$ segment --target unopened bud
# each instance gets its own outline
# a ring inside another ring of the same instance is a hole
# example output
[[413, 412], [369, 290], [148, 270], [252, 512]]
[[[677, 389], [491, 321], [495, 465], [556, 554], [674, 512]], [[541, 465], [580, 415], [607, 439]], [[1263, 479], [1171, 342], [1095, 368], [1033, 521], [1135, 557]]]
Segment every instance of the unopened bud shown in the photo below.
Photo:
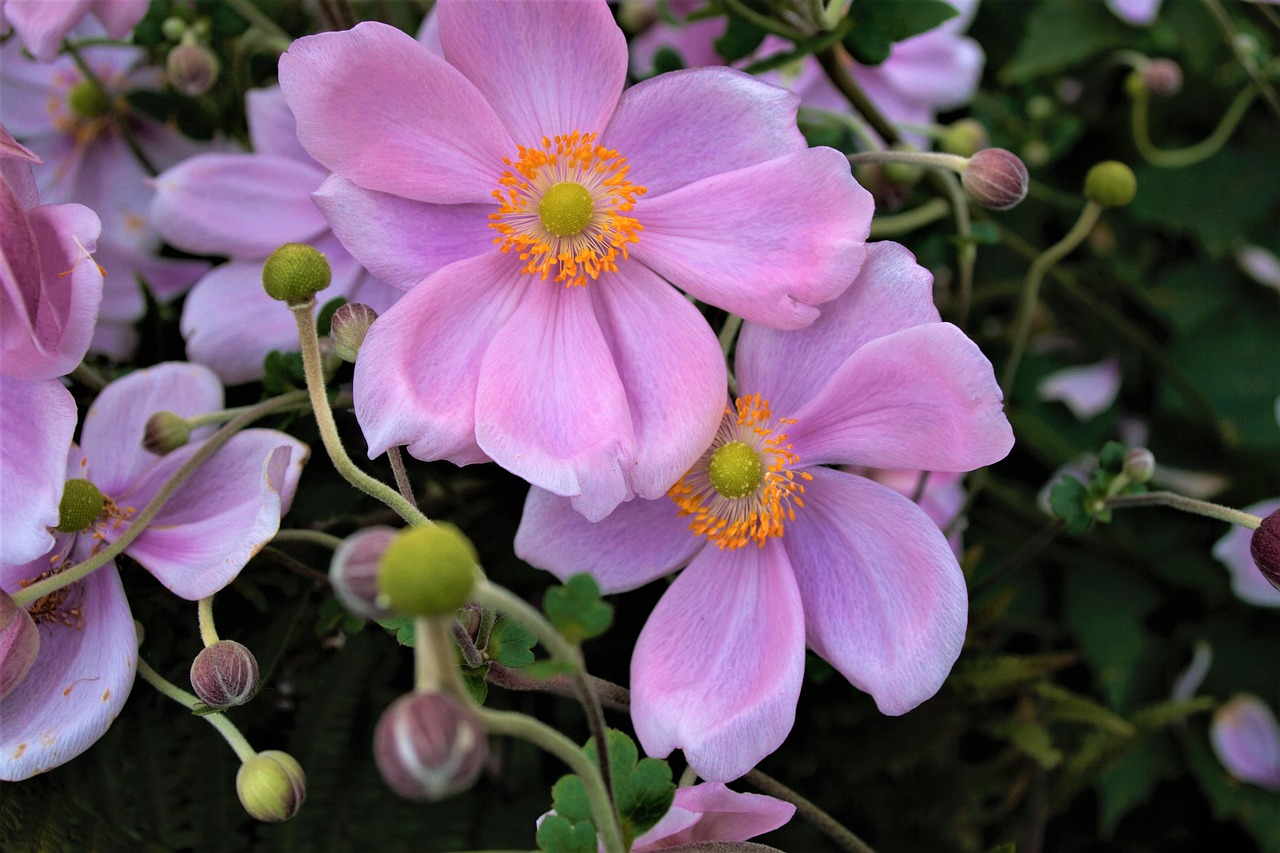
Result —
[[188, 97], [197, 97], [209, 91], [217, 80], [220, 72], [220, 63], [216, 55], [204, 46], [188, 41], [184, 41], [169, 52], [166, 61], [166, 69], [170, 85], [179, 93]]
[[105, 505], [105, 500], [100, 490], [91, 482], [86, 479], [73, 479], [66, 482], [59, 506], [59, 522], [56, 529], [64, 533], [78, 532], [86, 529], [101, 516]]
[[395, 528], [378, 526], [361, 530], [343, 540], [335, 552], [330, 565], [329, 575], [335, 595], [345, 608], [357, 616], [367, 619], [381, 619], [391, 615], [387, 609], [378, 606], [378, 585], [377, 580], [379, 564], [386, 549], [399, 533]]
[[473, 585], [480, 576], [477, 554], [470, 540], [455, 527], [445, 522], [404, 529], [387, 547], [380, 561], [377, 578], [378, 588], [378, 604], [405, 615], [416, 616], [435, 616], [450, 615], [467, 602]]
[[1141, 81], [1146, 90], [1155, 96], [1165, 97], [1173, 95], [1181, 90], [1183, 79], [1181, 67], [1173, 60], [1165, 58], [1160, 58], [1152, 60], [1144, 65], [1140, 72]]
[[1088, 199], [1104, 207], [1121, 207], [1129, 204], [1135, 196], [1137, 189], [1136, 178], [1130, 167], [1118, 161], [1103, 161], [1092, 167], [1086, 175], [1084, 194]]
[[7, 593], [0, 589], [0, 702], [25, 678], [37, 656], [40, 643], [40, 634], [29, 613], [15, 603]]
[[440, 692], [424, 692], [399, 697], [384, 713], [376, 726], [374, 748], [376, 763], [383, 778], [396, 793], [408, 799], [435, 801], [463, 791], [470, 787], [487, 761], [488, 751], [484, 728], [474, 713], [447, 694]]
[[344, 361], [351, 363], [356, 361], [359, 350], [369, 329], [378, 316], [375, 310], [363, 303], [345, 303], [336, 310], [331, 319], [330, 332], [329, 336], [332, 352]]
[[172, 16], [165, 19], [161, 25], [161, 30], [166, 39], [175, 42], [179, 41], [187, 30], [188, 26], [186, 21], [176, 16]]
[[1152, 452], [1144, 447], [1137, 447], [1129, 450], [1126, 454], [1123, 464], [1123, 472], [1133, 481], [1140, 484], [1148, 483], [1153, 477], [1156, 467], [1156, 461]]
[[1280, 591], [1280, 510], [1277, 510], [1264, 518], [1258, 528], [1254, 530], [1250, 543], [1251, 556], [1261, 573], [1273, 587]]
[[329, 263], [323, 254], [309, 245], [298, 243], [286, 243], [275, 250], [265, 261], [262, 272], [263, 288], [271, 298], [291, 304], [303, 304], [330, 285], [332, 272]]
[[1052, 99], [1044, 95], [1035, 95], [1027, 101], [1026, 108], [1027, 116], [1034, 121], [1044, 121], [1052, 117], [1056, 113], [1057, 108]]
[[999, 148], [986, 148], [975, 153], [970, 159], [969, 164], [962, 176], [962, 183], [969, 195], [981, 205], [990, 209], [1005, 210], [1018, 204], [1027, 195], [1029, 184], [1029, 175], [1025, 164], [1012, 152]]
[[306, 790], [306, 779], [302, 768], [293, 757], [282, 751], [270, 750], [261, 752], [241, 765], [236, 777], [236, 790], [242, 805], [251, 816], [262, 822], [280, 822], [292, 818], [299, 810], [305, 798]]
[[190, 670], [190, 680], [195, 693], [207, 705], [217, 710], [246, 704], [257, 693], [259, 686], [259, 667], [255, 657], [247, 647], [235, 641], [222, 640], [202, 650], [195, 658]]
[[190, 427], [186, 419], [172, 412], [160, 411], [152, 415], [145, 424], [142, 445], [149, 452], [159, 455], [164, 455], [186, 445], [190, 438]]
[[971, 157], [978, 151], [988, 147], [990, 143], [988, 132], [982, 123], [972, 118], [965, 118], [952, 123], [947, 129], [941, 141], [941, 147], [947, 153], [963, 157]]

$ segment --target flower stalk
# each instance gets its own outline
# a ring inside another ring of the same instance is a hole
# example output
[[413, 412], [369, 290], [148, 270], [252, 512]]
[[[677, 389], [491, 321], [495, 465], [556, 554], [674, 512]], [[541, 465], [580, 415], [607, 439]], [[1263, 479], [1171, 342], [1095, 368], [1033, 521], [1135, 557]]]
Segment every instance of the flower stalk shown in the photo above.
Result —
[[[138, 674], [161, 693], [189, 710], [194, 710], [203, 704], [195, 695], [183, 690], [160, 676], [146, 661], [139, 657], [137, 661]], [[203, 716], [222, 736], [233, 750], [242, 763], [254, 758], [258, 753], [234, 724], [220, 712]]]
[[1105, 500], [1105, 507], [1112, 509], [1142, 506], [1166, 506], [1186, 512], [1220, 520], [1255, 531], [1263, 521], [1260, 517], [1229, 507], [1188, 497], [1167, 491], [1153, 491], [1139, 494], [1111, 496]]

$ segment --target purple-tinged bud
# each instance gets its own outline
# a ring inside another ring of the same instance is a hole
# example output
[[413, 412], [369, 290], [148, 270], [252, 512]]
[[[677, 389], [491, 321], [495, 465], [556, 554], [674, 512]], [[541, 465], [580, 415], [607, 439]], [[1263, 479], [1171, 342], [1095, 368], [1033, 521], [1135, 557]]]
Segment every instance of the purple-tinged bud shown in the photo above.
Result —
[[300, 808], [306, 796], [306, 778], [302, 768], [293, 757], [282, 751], [269, 750], [261, 752], [241, 765], [236, 777], [236, 790], [242, 805], [251, 816], [262, 822], [280, 822], [292, 818]]
[[1084, 190], [1085, 197], [1103, 207], [1122, 207], [1128, 205], [1136, 195], [1137, 187], [1136, 178], [1130, 167], [1118, 161], [1103, 161], [1093, 166], [1086, 175]]
[[962, 176], [963, 186], [970, 196], [982, 206], [997, 210], [1006, 210], [1016, 205], [1026, 196], [1029, 186], [1029, 175], [1025, 164], [1012, 152], [999, 148], [986, 148], [975, 153], [970, 159], [969, 164]]
[[1143, 66], [1140, 73], [1142, 83], [1146, 90], [1154, 95], [1162, 97], [1172, 96], [1181, 90], [1183, 79], [1182, 71], [1178, 63], [1173, 60], [1165, 58], [1158, 58], [1150, 61]]
[[171, 50], [166, 59], [166, 69], [170, 85], [175, 90], [186, 97], [197, 97], [209, 91], [218, 79], [220, 71], [220, 63], [216, 55], [207, 48], [193, 42], [185, 41]]
[[328, 287], [332, 277], [331, 267], [324, 254], [309, 245], [298, 243], [286, 243], [277, 248], [265, 261], [262, 271], [262, 280], [265, 292], [273, 299], [291, 304], [304, 304], [318, 292]]
[[1129, 450], [1126, 454], [1123, 464], [1123, 472], [1134, 482], [1141, 484], [1150, 483], [1156, 468], [1156, 461], [1152, 452], [1144, 447], [1137, 447]]
[[1258, 697], [1243, 693], [1237, 695], [1217, 709], [1210, 726], [1210, 740], [1221, 763], [1235, 778], [1275, 791], [1280, 791], [1280, 726], [1270, 708]]
[[439, 692], [408, 694], [399, 698], [384, 712], [376, 727], [374, 746], [375, 761], [383, 778], [396, 793], [407, 799], [435, 801], [463, 791], [470, 787], [487, 761], [488, 751], [484, 728], [473, 712], [447, 694]]
[[951, 124], [947, 129], [941, 140], [942, 151], [962, 157], [971, 157], [978, 151], [989, 147], [990, 143], [989, 135], [984, 125], [975, 119], [971, 118], [963, 118]]
[[408, 528], [399, 532], [383, 553], [377, 574], [378, 603], [403, 615], [416, 616], [438, 616], [451, 615], [468, 600], [472, 587], [481, 576], [476, 552], [470, 540], [454, 526], [445, 522]]
[[375, 310], [363, 303], [346, 303], [339, 307], [332, 316], [329, 336], [332, 352], [344, 361], [351, 363], [355, 363], [360, 348], [369, 329], [378, 316]]
[[170, 411], [160, 411], [152, 415], [145, 424], [142, 445], [149, 452], [159, 455], [164, 455], [186, 445], [190, 438], [190, 427], [186, 419]]
[[255, 696], [259, 687], [259, 668], [255, 657], [247, 647], [235, 641], [222, 640], [202, 650], [196, 657], [190, 669], [190, 680], [195, 693], [206, 705], [219, 710], [244, 704]]
[[87, 529], [101, 516], [105, 505], [105, 499], [101, 491], [89, 480], [78, 478], [66, 481], [59, 506], [59, 522], [56, 529], [61, 532], [68, 533], [78, 532]]
[[40, 640], [39, 631], [28, 612], [14, 603], [8, 594], [0, 589], [0, 700], [4, 699], [25, 677], [38, 655]]
[[1250, 553], [1259, 570], [1272, 586], [1280, 591], [1280, 509], [1263, 518], [1258, 528], [1254, 529], [1250, 543]]
[[383, 554], [400, 531], [382, 525], [358, 531], [345, 539], [335, 551], [329, 570], [329, 575], [335, 595], [347, 610], [363, 619], [382, 619], [391, 616], [391, 611], [378, 605], [378, 590], [377, 577], [379, 564]]

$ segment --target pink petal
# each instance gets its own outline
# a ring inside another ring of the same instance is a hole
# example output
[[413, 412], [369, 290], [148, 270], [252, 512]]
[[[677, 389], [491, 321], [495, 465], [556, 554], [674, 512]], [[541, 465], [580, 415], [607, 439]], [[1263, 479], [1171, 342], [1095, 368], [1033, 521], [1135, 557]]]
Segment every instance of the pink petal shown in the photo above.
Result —
[[92, 0], [7, 0], [4, 10], [4, 16], [36, 59], [42, 62], [49, 62], [55, 58], [63, 39], [89, 11]]
[[149, 6], [149, 0], [93, 0], [92, 11], [94, 15], [103, 25], [109, 37], [122, 40], [145, 15]]
[[424, 278], [453, 262], [493, 252], [493, 232], [488, 226], [489, 205], [469, 204], [431, 204], [364, 189], [334, 174], [311, 196], [347, 250], [377, 277], [402, 290], [408, 290]]
[[[237, 434], [189, 477], [144, 531], [125, 550], [175, 594], [191, 601], [210, 596], [230, 583], [253, 555], [277, 533], [281, 516], [288, 510], [309, 452], [307, 445], [275, 430], [247, 429]], [[162, 458], [130, 490], [116, 497], [118, 504], [142, 508], [183, 462], [198, 450], [198, 445], [188, 445]], [[106, 529], [108, 540], [128, 528]]]
[[688, 530], [688, 517], [681, 518], [674, 502], [665, 498], [654, 500], [637, 499], [620, 504], [613, 512], [599, 522], [590, 522], [574, 509], [569, 500], [533, 486], [529, 491], [514, 546], [517, 556], [534, 567], [546, 570], [563, 580], [582, 571], [593, 575], [605, 594], [629, 591], [685, 566], [706, 541]]
[[770, 541], [763, 548], [747, 547], [729, 552], [706, 546], [664, 594], [641, 632], [631, 661], [632, 719], [640, 742], [647, 754], [662, 758], [678, 747], [701, 778], [723, 782], [742, 776], [782, 743], [792, 726], [804, 668], [804, 619], [799, 592], [782, 544]]
[[814, 480], [807, 485], [804, 507], [797, 510], [784, 539], [804, 604], [809, 645], [858, 688], [872, 695], [883, 714], [903, 714], [933, 695], [945, 680], [963, 645], [968, 611], [966, 583], [952, 550], [939, 529], [914, 503], [889, 489], [856, 476], [823, 468], [812, 468]]
[[726, 28], [725, 19], [718, 17], [677, 26], [671, 25], [660, 19], [655, 21], [641, 33], [633, 37], [630, 44], [631, 68], [635, 77], [643, 77], [655, 73], [654, 61], [658, 52], [664, 47], [674, 50], [680, 57], [686, 68], [723, 65], [724, 61], [714, 49], [714, 41], [724, 34]]
[[1120, 365], [1117, 358], [1111, 357], [1096, 364], [1062, 369], [1042, 379], [1037, 388], [1037, 397], [1042, 400], [1062, 402], [1079, 420], [1088, 420], [1108, 409], [1115, 402], [1121, 387]]
[[593, 521], [601, 519], [632, 494], [628, 481], [636, 462], [636, 440], [626, 394], [595, 308], [591, 287], [569, 287], [527, 278], [523, 297], [509, 321], [498, 330], [482, 360], [475, 404], [476, 442], [498, 464], [533, 484], [573, 500], [573, 506]]
[[879, 66], [871, 67], [852, 65], [851, 72], [855, 80], [891, 122], [908, 122], [931, 121], [936, 111], [958, 108], [971, 100], [980, 80], [985, 58], [981, 47], [973, 39], [942, 31], [932, 31], [895, 44], [889, 58]]
[[[616, 105], [625, 81], [627, 54], [625, 39], [606, 4], [573, 0], [542, 0], [536, 3], [479, 3], [466, 1], [442, 0], [437, 7], [440, 39], [445, 58], [474, 84], [519, 145], [534, 146], [543, 138], [578, 130], [587, 133], [603, 131]], [[503, 156], [514, 156], [514, 145]]]
[[1216, 710], [1210, 729], [1210, 735], [1214, 750], [1224, 767], [1236, 778], [1275, 791], [1280, 791], [1280, 726], [1270, 708], [1258, 697], [1247, 694], [1239, 694]]
[[777, 328], [796, 329], [809, 324], [819, 314], [814, 306], [833, 299], [846, 289], [863, 263], [873, 203], [870, 195], [853, 180], [845, 157], [831, 148], [805, 150], [725, 174], [713, 176], [653, 198], [641, 197], [633, 213], [645, 229], [630, 254], [694, 296], [750, 320]]
[[250, 90], [246, 95], [246, 110], [251, 142], [254, 153], [277, 156], [303, 163], [315, 163], [303, 147], [297, 136], [297, 124], [279, 86]]
[[515, 155], [517, 149], [480, 93], [458, 71], [403, 32], [381, 23], [365, 22], [348, 31], [324, 33], [296, 40], [279, 61], [280, 84], [298, 122], [298, 135], [306, 149], [323, 165], [366, 188], [436, 203], [489, 202], [503, 171], [502, 158]]
[[1131, 25], [1140, 26], [1147, 26], [1154, 22], [1163, 0], [1107, 0], [1108, 7], [1117, 15]]
[[[719, 783], [708, 782], [677, 789], [671, 810], [680, 809], [700, 815], [700, 819], [691, 826], [660, 837], [650, 837], [652, 830], [639, 838], [634, 851], [663, 849], [683, 844], [718, 841], [723, 842], [745, 841], [784, 826], [797, 811], [794, 805], [765, 795], [735, 792]], [[641, 845], [641, 838], [648, 843]]]
[[[141, 448], [146, 421], [157, 411], [171, 411], [185, 418], [221, 410], [223, 405], [222, 386], [212, 372], [200, 365], [181, 363], [165, 363], [128, 374], [107, 386], [94, 401], [86, 414], [81, 433], [81, 446], [91, 465], [91, 480], [107, 495], [113, 497], [123, 496], [141, 474], [161, 458]], [[211, 433], [212, 429], [204, 428], [193, 436], [199, 438]]]
[[[1217, 541], [1212, 551], [1213, 556], [1224, 564], [1229, 570], [1233, 592], [1241, 600], [1254, 605], [1266, 607], [1280, 607], [1280, 593], [1262, 574], [1253, 560], [1250, 548], [1253, 531], [1240, 526], [1233, 525], [1227, 534]], [[1280, 498], [1256, 503], [1244, 508], [1245, 512], [1264, 518], [1280, 509]]]
[[831, 463], [941, 471], [968, 471], [1001, 460], [1013, 446], [1013, 434], [1002, 408], [1002, 395], [990, 364], [979, 348], [952, 324], [940, 323], [917, 326], [871, 341], [856, 351], [832, 374], [826, 387], [797, 412], [777, 412], [797, 419], [789, 432], [795, 450], [807, 465]]
[[727, 67], [677, 71], [644, 81], [625, 92], [602, 140], [607, 147], [617, 149], [630, 163], [630, 180], [647, 188], [646, 198], [653, 198], [678, 187], [757, 164], [808, 148], [796, 125], [797, 96]]
[[66, 461], [77, 420], [76, 405], [70, 393], [56, 379], [27, 382], [0, 375], [0, 495], [0, 517], [3, 521], [3, 533], [0, 537], [0, 564], [24, 564], [48, 552], [54, 544], [49, 528], [58, 525], [59, 505], [65, 480]]
[[374, 323], [361, 347], [354, 378], [355, 409], [372, 458], [397, 445], [408, 445], [409, 453], [422, 460], [448, 459], [458, 465], [488, 460], [475, 441], [476, 396], [484, 354], [515, 311], [523, 288], [544, 284], [520, 275], [508, 256], [490, 253], [448, 266], [424, 280]]
[[[137, 636], [115, 563], [110, 562], [73, 587], [66, 604], [82, 608], [81, 626], [50, 622], [39, 622], [41, 648], [28, 674], [0, 704], [0, 779], [17, 782], [61, 765], [84, 752], [105, 733], [129, 696], [136, 666]], [[43, 556], [27, 566], [0, 566], [0, 585], [10, 592], [18, 590], [20, 581], [35, 578], [49, 567], [49, 559]], [[75, 544], [72, 563], [89, 557], [89, 541]]]
[[752, 323], [744, 324], [739, 337], [736, 359], [736, 373], [740, 386], [769, 400], [774, 411], [788, 417], [799, 410], [822, 390], [844, 361], [860, 347], [873, 340], [913, 326], [941, 321], [933, 302], [931, 273], [917, 263], [911, 252], [895, 242], [868, 243], [868, 256], [856, 279], [840, 297], [822, 305], [821, 314], [809, 327], [788, 333]]
[[[928, 472], [900, 469], [871, 469], [852, 467], [848, 472], [887, 486], [905, 497], [914, 498], [923, 476], [925, 478], [923, 491], [916, 503], [939, 528], [944, 530], [955, 521], [965, 502], [966, 493], [963, 487], [963, 474], [955, 472]], [[958, 559], [964, 554], [962, 533], [967, 526], [967, 519], [961, 518], [947, 539]]]

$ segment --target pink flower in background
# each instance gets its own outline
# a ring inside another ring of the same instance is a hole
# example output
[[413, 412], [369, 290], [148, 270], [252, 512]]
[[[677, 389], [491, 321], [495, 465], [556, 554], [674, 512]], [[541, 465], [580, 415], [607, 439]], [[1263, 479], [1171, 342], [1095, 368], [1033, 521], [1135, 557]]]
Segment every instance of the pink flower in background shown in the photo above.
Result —
[[37, 61], [48, 62], [56, 56], [63, 40], [87, 15], [92, 15], [102, 26], [107, 36], [113, 39], [123, 39], [145, 15], [150, 0], [1, 0], [0, 5], [0, 34], [10, 25]]
[[765, 795], [734, 792], [719, 783], [708, 782], [678, 789], [671, 807], [658, 823], [635, 839], [632, 853], [646, 853], [699, 842], [728, 842], [745, 841], [784, 826], [795, 813], [795, 805]]
[[295, 319], [262, 291], [261, 270], [265, 258], [284, 242], [308, 243], [324, 253], [333, 269], [333, 283], [319, 297], [324, 300], [340, 297], [367, 304], [381, 313], [392, 305], [399, 292], [373, 278], [345, 251], [312, 201], [311, 195], [329, 174], [307, 154], [298, 141], [293, 117], [278, 88], [253, 90], [247, 94], [247, 116], [254, 153], [204, 153], [186, 160], [157, 176], [150, 211], [150, 222], [167, 242], [192, 253], [230, 256], [230, 262], [215, 268], [196, 284], [185, 302], [181, 325], [190, 359], [208, 365], [227, 383], [247, 382], [261, 377], [264, 357], [272, 350], [295, 351], [298, 346]]
[[[137, 282], [138, 276], [163, 300], [182, 292], [209, 267], [205, 262], [156, 257], [161, 241], [145, 220], [151, 192], [147, 170], [135, 158], [97, 90], [83, 78], [70, 56], [44, 65], [24, 58], [16, 40], [0, 48], [0, 97], [4, 105], [4, 120], [10, 131], [43, 159], [45, 166], [35, 172], [41, 199], [47, 203], [77, 202], [91, 208], [103, 223], [94, 258], [106, 271], [104, 294], [92, 347], [117, 359], [127, 358], [135, 344], [134, 322], [144, 314], [145, 301]], [[147, 84], [147, 69], [137, 67], [145, 55], [141, 48], [94, 46], [82, 49], [82, 57], [108, 89], [118, 110], [124, 110], [139, 145], [156, 168], [163, 168], [197, 152], [201, 147], [172, 129], [132, 111], [122, 96], [127, 90]]]
[[[963, 533], [967, 525], [967, 519], [957, 517], [965, 501], [962, 472], [928, 472], [924, 487], [917, 504], [940, 529], [953, 528], [947, 539], [958, 559], [963, 553]], [[858, 474], [890, 488], [906, 497], [913, 498], [919, 487], [921, 477], [925, 472], [910, 470], [855, 469], [849, 472]]]
[[[1268, 607], [1280, 607], [1280, 593], [1262, 574], [1253, 560], [1250, 547], [1253, 531], [1234, 524], [1227, 534], [1217, 541], [1213, 549], [1213, 556], [1227, 567], [1231, 577], [1232, 589], [1236, 596], [1247, 603]], [[1245, 512], [1264, 518], [1280, 509], [1280, 499], [1272, 499], [1253, 504], [1244, 508]]]
[[1110, 408], [1117, 398], [1121, 387], [1121, 375], [1119, 359], [1112, 357], [1094, 364], [1065, 368], [1044, 377], [1038, 385], [1036, 394], [1040, 400], [1062, 402], [1079, 420], [1089, 420]]
[[1223, 766], [1237, 779], [1275, 791], [1280, 791], [1280, 726], [1270, 708], [1258, 697], [1248, 694], [1239, 694], [1216, 710], [1210, 727], [1210, 737], [1214, 750]]
[[[1164, 0], [1107, 0], [1107, 5], [1111, 11], [1131, 25], [1138, 26], [1148, 26], [1155, 22]], [[1249, 2], [1274, 5], [1280, 3], [1280, 0], [1245, 0]]]
[[[22, 780], [73, 759], [100, 738], [121, 708], [133, 682], [137, 643], [128, 604], [115, 565], [107, 565], [87, 577], [28, 606], [42, 634], [39, 655], [27, 676], [0, 704], [0, 779]], [[193, 601], [213, 594], [232, 581], [252, 555], [274, 535], [291, 502], [309, 450], [305, 444], [275, 430], [249, 429], [237, 434], [193, 474], [125, 551], [176, 595]], [[146, 421], [155, 411], [168, 410], [187, 417], [222, 409], [222, 388], [214, 374], [199, 365], [169, 363], [135, 372], [108, 386], [90, 406], [82, 427], [81, 446], [63, 456], [67, 480], [89, 479], [106, 498], [101, 516], [79, 533], [56, 533], [51, 551], [23, 564], [0, 564], [0, 587], [10, 594], [87, 558], [128, 529], [132, 515], [143, 508], [214, 427], [193, 430], [193, 442], [161, 458], [140, 447]], [[5, 434], [5, 444], [35, 442], [39, 435]], [[12, 534], [11, 520], [6, 513], [4, 539]]]
[[298, 40], [281, 59], [279, 75], [304, 147], [334, 174], [315, 197], [339, 238], [374, 275], [410, 292], [374, 324], [361, 350], [355, 373], [356, 410], [373, 456], [402, 443], [415, 457], [466, 464], [491, 459], [599, 519], [631, 496], [658, 498], [691, 465], [717, 429], [726, 374], [716, 338], [695, 307], [663, 279], [707, 302], [774, 328], [801, 328], [847, 286], [864, 259], [872, 200], [852, 179], [844, 155], [829, 149], [809, 149], [795, 125], [796, 98], [729, 69], [702, 69], [654, 78], [624, 92], [626, 43], [605, 2], [473, 3], [446, 0], [437, 5], [442, 57], [396, 29], [372, 23]]
[[727, 412], [716, 439], [665, 500], [628, 502], [597, 525], [572, 512], [568, 500], [532, 488], [515, 544], [519, 557], [562, 578], [590, 571], [606, 592], [628, 591], [687, 565], [665, 593], [641, 633], [631, 664], [632, 720], [647, 753], [662, 757], [679, 747], [700, 777], [719, 782], [738, 777], [779, 746], [791, 728], [803, 674], [805, 642], [889, 714], [903, 714], [937, 692], [961, 649], [967, 617], [967, 589], [954, 553], [935, 522], [910, 500], [885, 486], [828, 465], [957, 472], [993, 463], [1006, 456], [1014, 440], [989, 361], [954, 325], [942, 323], [931, 299], [932, 277], [898, 244], [878, 243], [852, 286], [807, 329], [784, 333], [745, 323], [738, 343], [736, 372], [743, 394]]

